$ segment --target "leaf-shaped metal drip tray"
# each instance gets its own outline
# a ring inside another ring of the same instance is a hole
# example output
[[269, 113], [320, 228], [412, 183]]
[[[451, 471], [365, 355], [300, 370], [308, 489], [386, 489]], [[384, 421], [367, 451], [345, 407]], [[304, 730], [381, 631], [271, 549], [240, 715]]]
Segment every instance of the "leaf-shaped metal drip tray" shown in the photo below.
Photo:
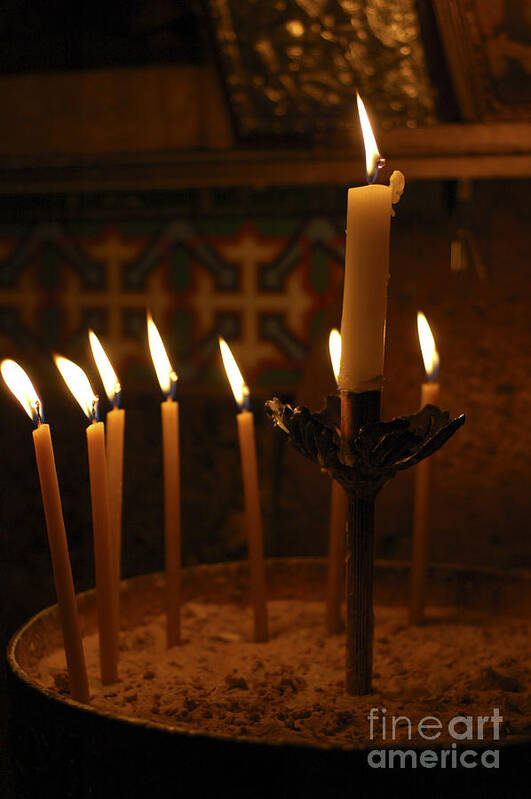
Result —
[[294, 409], [275, 398], [266, 403], [266, 411], [276, 425], [288, 438], [293, 447], [303, 455], [314, 461], [349, 492], [361, 497], [375, 496], [384, 484], [398, 472], [414, 465], [440, 448], [466, 422], [464, 413], [453, 419], [449, 413], [433, 405], [427, 405], [418, 413], [408, 416], [398, 417], [388, 422], [375, 422], [366, 424], [348, 441], [343, 441], [340, 434], [340, 401], [338, 396], [329, 396], [325, 409], [315, 414], [302, 405]]

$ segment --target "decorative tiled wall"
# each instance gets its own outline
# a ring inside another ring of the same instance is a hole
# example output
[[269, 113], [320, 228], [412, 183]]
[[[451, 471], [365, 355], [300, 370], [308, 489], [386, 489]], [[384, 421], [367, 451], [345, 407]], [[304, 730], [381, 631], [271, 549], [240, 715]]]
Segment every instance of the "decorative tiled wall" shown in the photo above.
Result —
[[221, 334], [231, 342], [248, 380], [256, 385], [292, 386], [298, 379], [305, 356], [324, 321], [325, 314], [340, 290], [344, 255], [344, 234], [339, 206], [328, 215], [301, 208], [287, 212], [270, 204], [267, 214], [257, 214], [251, 204], [245, 208], [231, 206], [231, 213], [219, 213], [219, 199], [209, 195], [205, 213], [191, 215], [178, 209], [176, 213], [120, 214], [99, 205], [96, 213], [72, 218], [60, 213], [47, 220], [45, 207], [40, 207], [38, 220], [22, 217], [0, 230], [0, 326], [2, 355], [29, 357], [37, 349], [57, 350], [73, 357], [85, 352], [87, 328], [92, 327], [100, 334], [125, 383], [138, 386], [153, 375], [146, 348], [145, 325], [146, 307], [150, 309], [166, 340], [184, 388], [220, 382], [217, 337]]

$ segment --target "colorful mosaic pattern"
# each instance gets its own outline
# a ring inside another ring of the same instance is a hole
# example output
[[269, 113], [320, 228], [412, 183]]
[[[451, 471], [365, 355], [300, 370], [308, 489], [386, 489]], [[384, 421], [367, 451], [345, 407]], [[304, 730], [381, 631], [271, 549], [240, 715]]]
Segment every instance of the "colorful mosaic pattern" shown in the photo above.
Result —
[[310, 345], [324, 323], [325, 315], [340, 291], [344, 250], [344, 234], [338, 221], [325, 217], [252, 219], [240, 217], [223, 218], [173, 218], [163, 223], [151, 221], [85, 223], [76, 225], [65, 222], [42, 223], [0, 236], [0, 347], [2, 356], [23, 357], [28, 361], [42, 347], [86, 360], [86, 330], [92, 326], [101, 336], [125, 384], [140, 385], [153, 377], [146, 346], [145, 311], [149, 307], [167, 342], [180, 377], [185, 385], [220, 384], [217, 338], [220, 333], [230, 341], [249, 383], [256, 385], [290, 386], [296, 381]]

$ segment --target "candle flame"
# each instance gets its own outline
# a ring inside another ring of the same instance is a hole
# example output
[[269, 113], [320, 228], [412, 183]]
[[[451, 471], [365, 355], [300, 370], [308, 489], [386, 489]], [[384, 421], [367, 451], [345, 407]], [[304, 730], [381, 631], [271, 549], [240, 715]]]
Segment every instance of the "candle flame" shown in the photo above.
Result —
[[147, 317], [148, 341], [151, 355], [161, 390], [166, 397], [171, 396], [177, 380], [177, 375], [173, 369], [170, 362], [160, 334], [153, 320], [150, 312], [148, 310]]
[[20, 365], [11, 359], [7, 359], [2, 361], [0, 368], [3, 378], [7, 386], [22, 406], [32, 421], [36, 426], [42, 419], [42, 403], [28, 375]]
[[425, 315], [419, 311], [417, 315], [417, 324], [419, 340], [425, 369], [427, 378], [430, 382], [436, 380], [438, 372], [440, 360], [433, 335]]
[[385, 163], [385, 159], [381, 157], [364, 104], [359, 94], [357, 92], [357, 103], [358, 111], [364, 144], [365, 153], [367, 181], [372, 184], [377, 177], [378, 171]]
[[89, 332], [89, 340], [92, 352], [96, 365], [104, 386], [104, 388], [109, 400], [113, 405], [117, 405], [118, 397], [121, 391], [121, 385], [108, 357], [96, 334], [91, 329]]
[[341, 333], [335, 328], [330, 331], [329, 340], [329, 352], [336, 383], [338, 382], [340, 366], [341, 352]]
[[62, 376], [66, 384], [88, 418], [94, 420], [96, 419], [98, 406], [98, 396], [94, 393], [87, 376], [81, 367], [63, 356], [55, 355], [54, 358], [56, 365]]
[[241, 409], [245, 408], [248, 402], [249, 394], [249, 390], [244, 380], [239, 368], [229, 347], [225, 340], [219, 336], [219, 345], [226, 374], [228, 379], [236, 402]]

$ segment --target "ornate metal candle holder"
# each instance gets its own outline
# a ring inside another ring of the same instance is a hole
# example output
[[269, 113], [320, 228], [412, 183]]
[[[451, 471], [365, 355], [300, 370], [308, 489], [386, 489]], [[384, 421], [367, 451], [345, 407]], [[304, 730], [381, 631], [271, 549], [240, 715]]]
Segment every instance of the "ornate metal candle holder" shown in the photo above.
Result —
[[410, 416], [398, 417], [389, 422], [378, 421], [366, 424], [349, 440], [343, 440], [341, 436], [340, 396], [328, 396], [325, 409], [314, 414], [304, 406], [293, 408], [275, 398], [266, 403], [266, 411], [278, 428], [287, 435], [292, 446], [304, 456], [315, 462], [348, 492], [367, 498], [376, 496], [383, 485], [401, 471], [414, 465], [440, 448], [465, 422], [465, 414], [451, 420], [449, 414], [432, 405], [427, 405], [419, 412]]
[[329, 396], [324, 410], [315, 414], [303, 406], [292, 408], [276, 398], [266, 403], [266, 411], [276, 425], [288, 438], [293, 447], [303, 455], [316, 463], [346, 490], [349, 503], [347, 529], [346, 563], [347, 647], [346, 690], [352, 694], [366, 694], [372, 691], [372, 660], [373, 608], [372, 595], [374, 500], [381, 487], [398, 472], [416, 464], [439, 449], [465, 422], [464, 414], [452, 419], [449, 414], [432, 405], [426, 405], [419, 413], [385, 422], [379, 421], [380, 391], [358, 393], [342, 392], [342, 396]]

